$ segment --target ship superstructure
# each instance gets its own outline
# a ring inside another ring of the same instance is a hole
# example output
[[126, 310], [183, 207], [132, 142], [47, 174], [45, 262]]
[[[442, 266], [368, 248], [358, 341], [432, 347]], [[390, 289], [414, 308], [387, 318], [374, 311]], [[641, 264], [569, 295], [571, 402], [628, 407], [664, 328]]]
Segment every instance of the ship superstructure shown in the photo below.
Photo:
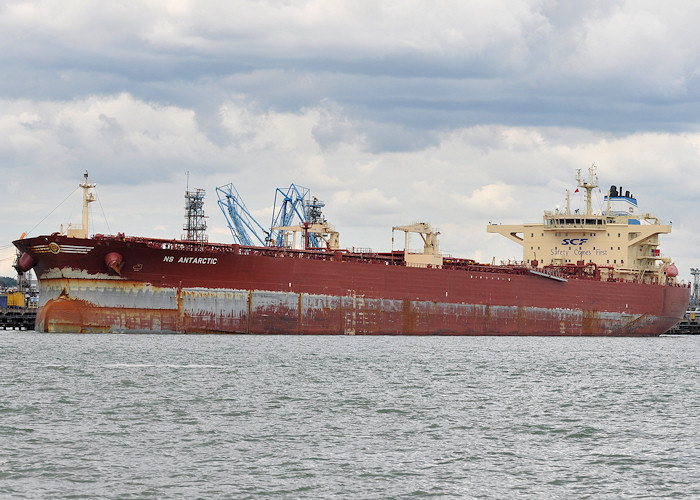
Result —
[[640, 214], [636, 198], [628, 191], [622, 192], [622, 187], [612, 186], [603, 199], [605, 209], [595, 212], [592, 208], [592, 194], [599, 186], [595, 164], [589, 168], [589, 178], [582, 181], [580, 169], [577, 176], [578, 188], [585, 191], [586, 210], [582, 212], [570, 209], [570, 193], [567, 191], [566, 206], [564, 210], [545, 211], [542, 223], [507, 225], [492, 224], [487, 227], [487, 232], [500, 234], [521, 245], [523, 249], [523, 262], [534, 267], [559, 266], [579, 263], [592, 264], [599, 268], [604, 279], [619, 279], [628, 281], [665, 284], [674, 283], [679, 271], [670, 259], [661, 255], [659, 247], [659, 235], [671, 233], [671, 226], [660, 222], [658, 218], [648, 213]]

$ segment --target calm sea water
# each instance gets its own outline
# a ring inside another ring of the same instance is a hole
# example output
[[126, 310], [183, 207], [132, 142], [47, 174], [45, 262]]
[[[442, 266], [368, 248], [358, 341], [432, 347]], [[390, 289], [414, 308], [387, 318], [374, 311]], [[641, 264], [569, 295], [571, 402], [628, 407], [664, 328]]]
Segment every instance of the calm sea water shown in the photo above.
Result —
[[439, 497], [484, 498], [700, 498], [700, 337], [666, 337], [647, 339], [548, 338], [321, 337], [93, 335], [44, 335], [31, 332], [0, 331], [0, 498], [404, 498]]

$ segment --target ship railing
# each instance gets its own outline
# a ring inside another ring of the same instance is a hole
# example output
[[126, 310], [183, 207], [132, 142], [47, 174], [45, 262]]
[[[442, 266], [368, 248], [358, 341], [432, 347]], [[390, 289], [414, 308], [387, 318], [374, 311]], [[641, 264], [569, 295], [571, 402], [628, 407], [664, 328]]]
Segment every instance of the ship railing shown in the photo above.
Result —
[[610, 222], [609, 217], [602, 215], [589, 215], [578, 213], [570, 213], [545, 211], [544, 216], [546, 226], [592, 226], [597, 227], [605, 225], [608, 222]]
[[[189, 242], [174, 240], [151, 239], [136, 237], [126, 237], [120, 234], [116, 236], [94, 235], [96, 240], [115, 240], [142, 243], [153, 248], [172, 250], [193, 251], [200, 251], [293, 258], [357, 262], [396, 266], [407, 266], [403, 256], [403, 252], [381, 253], [358, 253], [356, 248], [354, 253], [344, 250], [315, 249], [311, 250], [292, 249], [281, 247], [266, 247], [211, 243]], [[455, 270], [486, 273], [524, 274], [529, 273], [529, 267], [521, 263], [511, 262], [510, 265], [492, 266], [488, 264], [482, 264], [470, 259], [445, 258], [441, 267], [444, 270]], [[569, 270], [556, 269], [557, 271], [549, 270], [545, 271], [557, 276], [572, 277], [583, 279], [596, 279], [595, 277], [583, 275], [579, 276]], [[676, 283], [668, 286], [690, 287], [690, 284]], [[611, 273], [608, 277], [608, 281], [618, 281]], [[565, 268], [568, 266], [553, 266]], [[602, 269], [608, 266], [598, 266]], [[578, 267], [574, 265], [569, 267]]]
[[506, 261], [502, 260], [501, 259], [500, 265], [503, 266], [523, 267], [527, 267], [527, 263], [524, 261], [510, 260], [510, 259]]
[[369, 263], [378, 263], [386, 265], [405, 265], [402, 254], [396, 253], [374, 253], [371, 248], [354, 248], [349, 252], [345, 250], [312, 249], [308, 250], [283, 247], [265, 247], [190, 241], [156, 239], [136, 237], [126, 237], [121, 233], [115, 236], [108, 236], [99, 234], [95, 235], [95, 239], [102, 240], [115, 240], [142, 243], [153, 248], [184, 251], [200, 251], [241, 254], [246, 255], [259, 255], [275, 257], [299, 258], [329, 260], [358, 261]]
[[552, 264], [546, 265], [541, 268], [536, 268], [537, 271], [558, 278], [592, 280], [599, 281], [605, 279], [609, 280], [605, 274], [611, 272], [612, 266], [600, 266], [592, 262], [579, 261], [575, 263], [559, 264]]
[[[174, 250], [195, 251], [204, 251], [278, 257], [329, 260], [339, 260], [351, 262], [358, 262], [397, 266], [408, 266], [402, 256], [403, 252], [381, 253], [375, 253], [369, 248], [353, 248], [350, 252], [343, 250], [311, 249], [313, 250], [294, 249], [283, 247], [265, 247], [228, 244], [186, 242], [174, 240], [159, 240], [139, 238], [129, 238], [130, 241], [140, 241], [152, 247]], [[443, 262], [442, 268], [475, 272], [524, 274], [528, 271], [522, 263], [511, 263], [511, 266], [502, 266], [496, 267], [478, 263], [470, 259], [456, 259], [448, 256]]]

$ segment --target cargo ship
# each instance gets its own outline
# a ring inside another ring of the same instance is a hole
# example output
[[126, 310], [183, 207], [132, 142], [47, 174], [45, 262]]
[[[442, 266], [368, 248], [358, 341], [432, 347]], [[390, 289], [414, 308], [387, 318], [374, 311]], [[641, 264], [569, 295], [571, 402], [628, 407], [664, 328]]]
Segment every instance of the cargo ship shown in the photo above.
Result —
[[[308, 246], [310, 235], [331, 231], [327, 226], [317, 229], [308, 222], [284, 229], [289, 234], [300, 232], [304, 243], [299, 249], [287, 244], [248, 245], [211, 243], [198, 231], [176, 240], [119, 235], [87, 235], [88, 205], [94, 199], [86, 172], [83, 184], [83, 226], [13, 242], [21, 253], [17, 266], [20, 271], [34, 269], [40, 283], [40, 301], [35, 329], [41, 332], [416, 335], [657, 336], [667, 331], [682, 318], [689, 301], [690, 286], [678, 282], [676, 265], [660, 254], [658, 236], [672, 230], [650, 214], [641, 214], [633, 195], [613, 186], [604, 198], [606, 207], [594, 213], [591, 205], [592, 191], [599, 186], [591, 166], [588, 180], [576, 179], [586, 196], [586, 212], [570, 211], [568, 191], [566, 209], [545, 212], [542, 223], [517, 225], [487, 225], [487, 231], [505, 236], [523, 247], [523, 261], [494, 265], [443, 255], [438, 248], [438, 232], [425, 222], [392, 228], [405, 234], [405, 249], [386, 252], [340, 249], [336, 232], [320, 249]], [[423, 251], [409, 251], [409, 234], [421, 237]]]

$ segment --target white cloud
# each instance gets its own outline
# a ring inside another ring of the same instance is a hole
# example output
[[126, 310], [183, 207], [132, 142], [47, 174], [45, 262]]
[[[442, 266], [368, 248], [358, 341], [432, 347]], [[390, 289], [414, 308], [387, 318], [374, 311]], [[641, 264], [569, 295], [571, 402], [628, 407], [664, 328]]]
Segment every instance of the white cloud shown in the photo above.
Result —
[[362, 57], [382, 58], [394, 54], [412, 53], [435, 54], [452, 57], [483, 54], [492, 47], [511, 55], [510, 62], [519, 64], [524, 54], [522, 41], [528, 37], [539, 36], [547, 32], [547, 22], [540, 12], [538, 3], [519, 1], [461, 2], [453, 0], [441, 0], [428, 4], [417, 1], [373, 1], [335, 2], [312, 0], [289, 3], [273, 1], [181, 2], [176, 10], [157, 3], [152, 5], [152, 12], [159, 20], [140, 35], [151, 44], [221, 52], [237, 50], [251, 54], [267, 54], [271, 51], [285, 57], [306, 57], [332, 54], [334, 58], [347, 59]]
[[79, 164], [104, 168], [132, 182], [136, 182], [154, 176], [149, 171], [153, 165], [161, 165], [169, 161], [188, 162], [206, 155], [212, 147], [197, 129], [193, 111], [137, 101], [127, 93], [116, 96], [97, 97], [93, 96], [69, 102], [57, 102], [5, 101], [1, 103], [4, 111], [0, 124], [0, 149], [16, 168], [47, 168], [48, 173], [65, 173], [65, 169]]
[[363, 190], [343, 190], [336, 193], [333, 198], [334, 210], [340, 212], [344, 212], [351, 216], [354, 214], [362, 214], [365, 216], [372, 214], [394, 214], [401, 208], [401, 204], [397, 198], [392, 196], [387, 195], [377, 188]]
[[490, 214], [495, 216], [507, 214], [515, 212], [516, 207], [513, 195], [515, 187], [501, 184], [489, 184], [473, 191], [470, 196], [458, 195], [455, 196], [457, 202], [472, 213], [476, 213], [483, 217]]
[[664, 5], [657, 2], [623, 2], [600, 15], [592, 12], [581, 21], [580, 38], [576, 39], [576, 47], [569, 60], [569, 67], [575, 76], [586, 81], [609, 79], [613, 82], [626, 82], [635, 94], [654, 94], [662, 97], [683, 94], [687, 91], [688, 79], [700, 62], [698, 54], [700, 43], [693, 34], [693, 26], [700, 13], [700, 6], [693, 2], [684, 2], [675, 9], [669, 9]]

